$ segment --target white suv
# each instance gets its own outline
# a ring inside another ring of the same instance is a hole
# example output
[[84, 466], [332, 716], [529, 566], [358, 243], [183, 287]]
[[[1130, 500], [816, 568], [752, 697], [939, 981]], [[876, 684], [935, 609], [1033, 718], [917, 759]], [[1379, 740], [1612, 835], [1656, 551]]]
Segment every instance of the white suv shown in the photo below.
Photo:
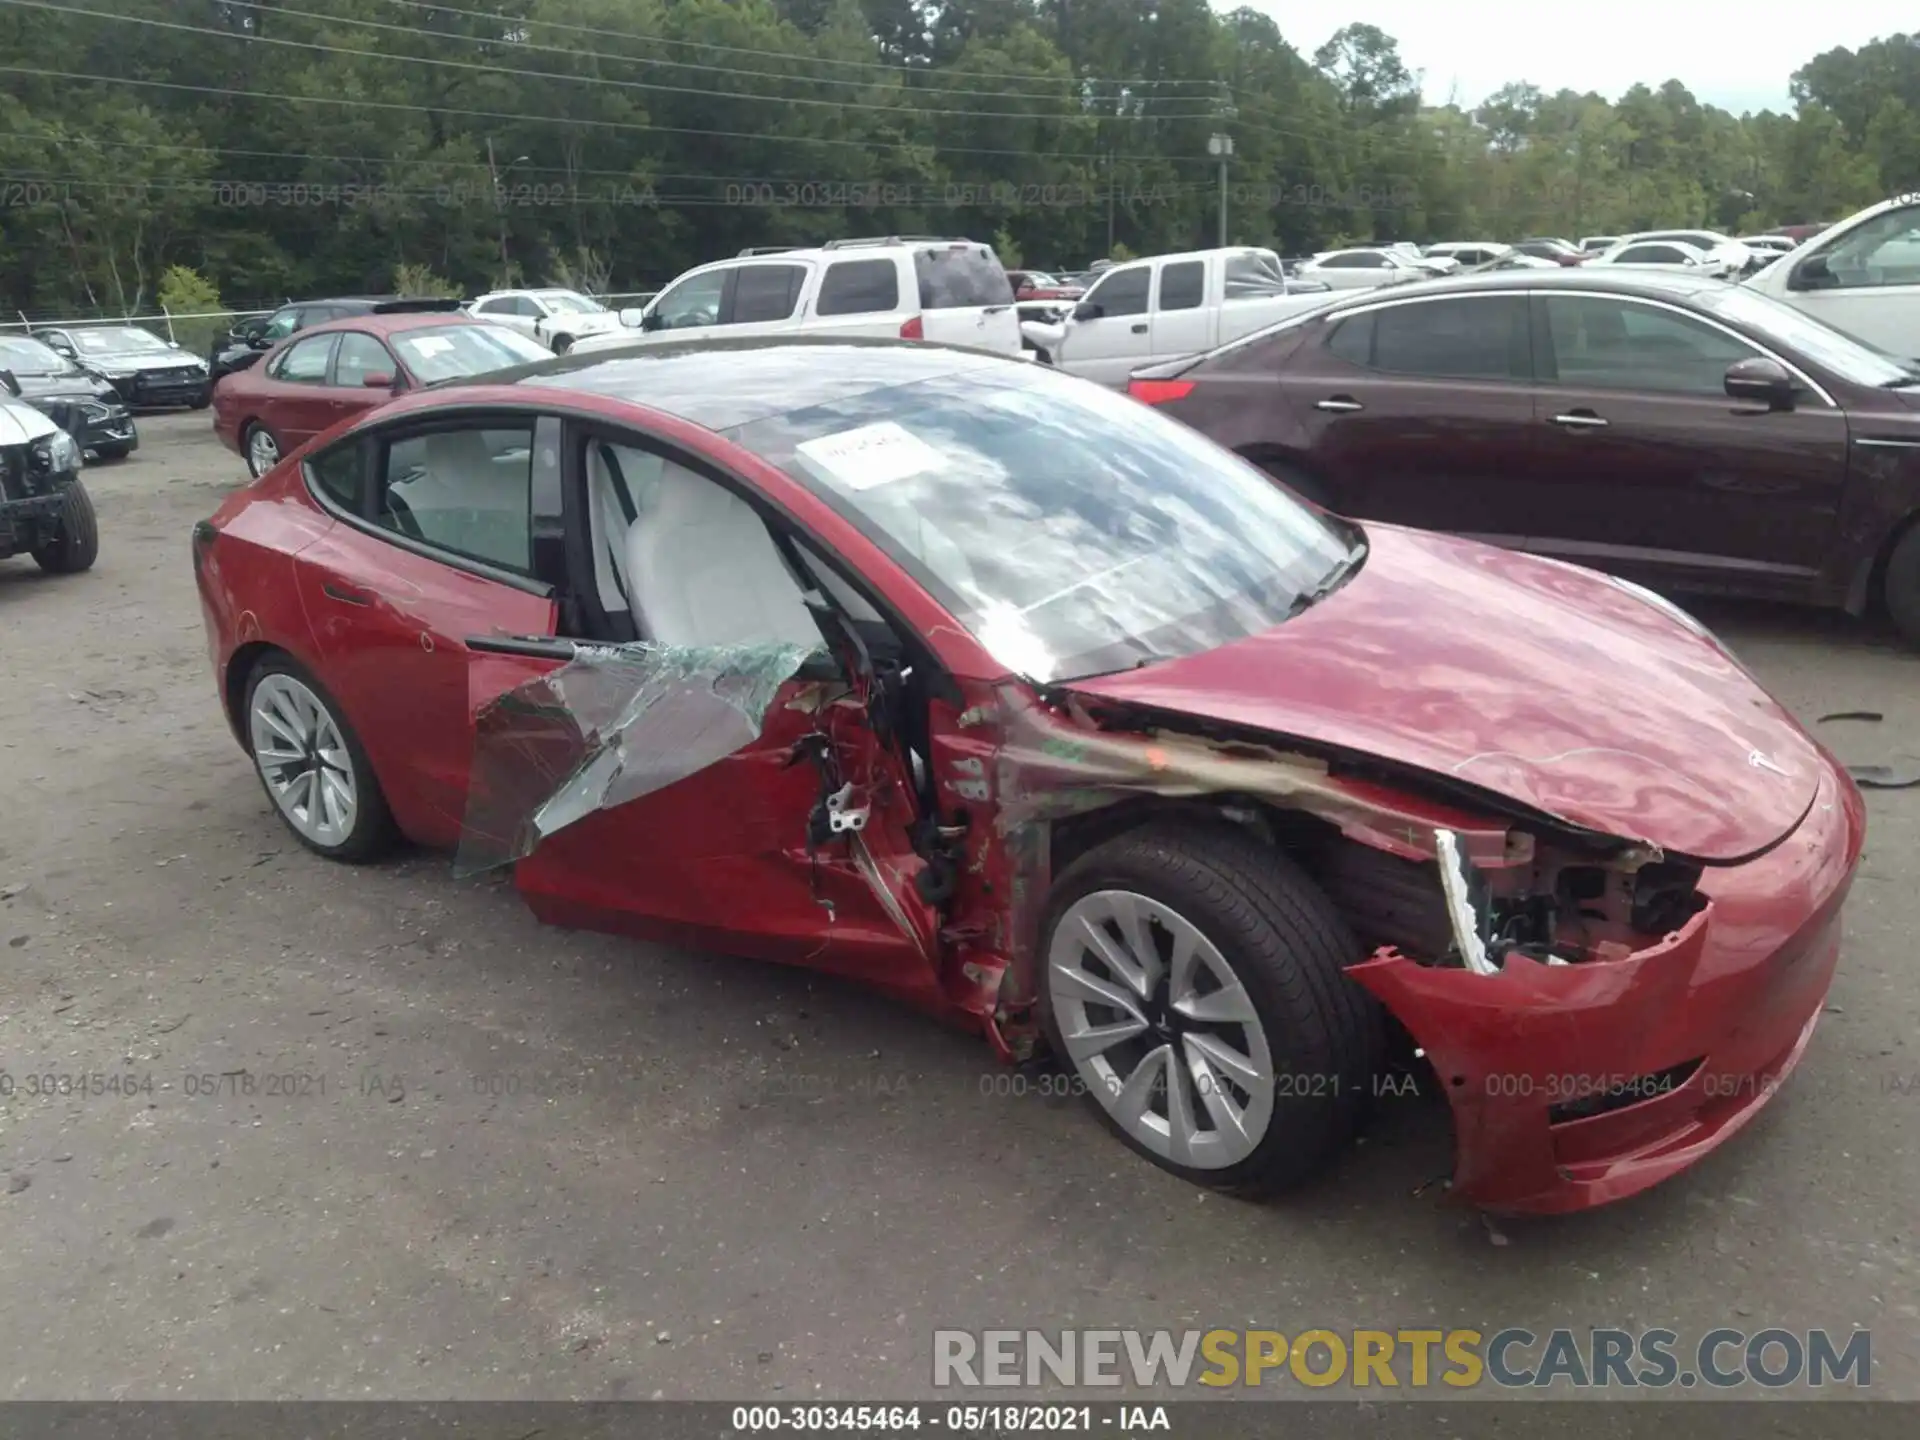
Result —
[[582, 336], [624, 331], [620, 315], [589, 297], [572, 290], [549, 288], [496, 291], [480, 296], [467, 306], [468, 313], [517, 330], [547, 346], [558, 354], [566, 354]]
[[993, 248], [970, 240], [899, 236], [879, 239], [834, 241], [823, 247], [751, 252], [690, 270], [671, 283], [646, 307], [637, 330], [579, 338], [573, 348], [580, 351], [689, 339], [701, 335], [732, 337], [794, 333], [896, 337], [964, 345], [1018, 356], [1023, 349], [1012, 286]]

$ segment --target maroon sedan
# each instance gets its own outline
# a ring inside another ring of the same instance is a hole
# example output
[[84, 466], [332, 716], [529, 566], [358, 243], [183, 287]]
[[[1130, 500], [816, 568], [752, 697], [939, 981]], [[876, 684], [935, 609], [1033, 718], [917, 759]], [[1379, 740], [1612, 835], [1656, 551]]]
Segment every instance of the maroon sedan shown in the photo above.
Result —
[[342, 861], [369, 860], [395, 833], [454, 850], [462, 873], [506, 866], [540, 918], [850, 975], [983, 1035], [1011, 1062], [1051, 1053], [1122, 1141], [1183, 1178], [1241, 1193], [1270, 1192], [1310, 1174], [1357, 1132], [1395, 1057], [1423, 1052], [1456, 1117], [1457, 1197], [1497, 1210], [1564, 1211], [1620, 1198], [1681, 1170], [1744, 1127], [1803, 1056], [1831, 981], [1865, 819], [1849, 777], [1707, 633], [1640, 591], [1586, 570], [1445, 537], [1330, 517], [1153, 408], [1045, 368], [958, 347], [820, 338], [725, 340], [573, 356], [394, 401], [287, 458], [195, 529], [193, 556], [221, 704], [274, 809], [308, 849]]
[[340, 421], [381, 405], [397, 394], [426, 385], [526, 363], [552, 354], [547, 348], [506, 327], [478, 321], [458, 312], [403, 310], [359, 315], [298, 331], [249, 368], [223, 376], [213, 391], [214, 428], [222, 443], [243, 456], [255, 478], [268, 472], [279, 458]]
[[1340, 513], [1440, 529], [1589, 564], [1679, 590], [1763, 597], [1861, 611], [1882, 604], [1906, 638], [1920, 644], [1920, 373], [1806, 315], [1736, 284], [1649, 272], [1626, 276], [1589, 270], [1493, 273], [1337, 302], [1211, 353], [1135, 372], [1132, 391]]

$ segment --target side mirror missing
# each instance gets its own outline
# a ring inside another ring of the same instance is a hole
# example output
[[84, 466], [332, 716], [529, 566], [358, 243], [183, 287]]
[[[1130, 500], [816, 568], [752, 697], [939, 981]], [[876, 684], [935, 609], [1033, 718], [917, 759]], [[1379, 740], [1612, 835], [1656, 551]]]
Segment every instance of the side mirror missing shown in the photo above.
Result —
[[639, 328], [645, 331], [654, 331], [664, 328], [664, 322], [661, 316], [657, 311], [649, 310], [642, 315]]
[[1767, 405], [1770, 411], [1793, 410], [1795, 403], [1795, 384], [1789, 372], [1777, 362], [1763, 357], [1752, 357], [1735, 362], [1725, 373], [1724, 386], [1726, 393], [1734, 399]]
[[371, 372], [364, 375], [362, 383], [365, 388], [384, 389], [390, 389], [395, 388], [395, 376], [387, 372]]
[[1788, 289], [1800, 291], [1828, 288], [1838, 283], [1832, 272], [1828, 257], [1822, 254], [1807, 257], [1795, 266], [1789, 278]]
[[1082, 301], [1074, 307], [1070, 316], [1077, 321], [1087, 321], [1099, 318], [1104, 314], [1104, 307], [1100, 302]]
[[0, 370], [0, 388], [4, 388], [12, 397], [19, 398], [22, 394], [22, 389], [14, 373], [10, 370]]

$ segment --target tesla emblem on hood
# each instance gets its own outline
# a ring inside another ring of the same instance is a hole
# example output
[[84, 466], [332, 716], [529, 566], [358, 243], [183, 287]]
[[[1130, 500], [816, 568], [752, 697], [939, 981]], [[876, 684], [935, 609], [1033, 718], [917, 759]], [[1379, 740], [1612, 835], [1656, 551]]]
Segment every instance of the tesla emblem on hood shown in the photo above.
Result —
[[1748, 764], [1757, 769], [1764, 769], [1784, 777], [1788, 773], [1780, 767], [1769, 757], [1759, 750], [1751, 750], [1748, 757]]

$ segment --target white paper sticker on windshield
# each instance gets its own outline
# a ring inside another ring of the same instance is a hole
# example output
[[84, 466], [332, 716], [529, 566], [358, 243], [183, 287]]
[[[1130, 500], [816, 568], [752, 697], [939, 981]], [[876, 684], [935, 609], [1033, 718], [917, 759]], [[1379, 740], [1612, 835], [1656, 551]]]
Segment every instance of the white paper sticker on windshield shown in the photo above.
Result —
[[939, 452], [894, 422], [880, 422], [798, 444], [796, 453], [851, 489], [862, 491], [942, 467], [943, 459]]
[[452, 351], [454, 347], [452, 342], [442, 337], [428, 336], [411, 341], [412, 347], [421, 357], [428, 357]]

